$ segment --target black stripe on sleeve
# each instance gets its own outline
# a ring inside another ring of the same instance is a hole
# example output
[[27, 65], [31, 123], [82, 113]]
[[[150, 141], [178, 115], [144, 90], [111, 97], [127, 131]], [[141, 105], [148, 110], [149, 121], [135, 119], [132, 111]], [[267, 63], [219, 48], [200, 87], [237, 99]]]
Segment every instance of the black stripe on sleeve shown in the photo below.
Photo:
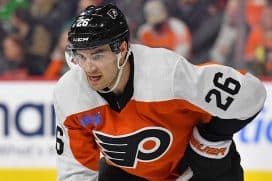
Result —
[[240, 130], [253, 120], [259, 113], [260, 111], [253, 116], [249, 118], [244, 120], [234, 119], [223, 119], [215, 116], [211, 118], [210, 122], [208, 123], [201, 123], [197, 125], [197, 127], [201, 136], [210, 141], [230, 140], [231, 139], [232, 139], [234, 133], [238, 132]]

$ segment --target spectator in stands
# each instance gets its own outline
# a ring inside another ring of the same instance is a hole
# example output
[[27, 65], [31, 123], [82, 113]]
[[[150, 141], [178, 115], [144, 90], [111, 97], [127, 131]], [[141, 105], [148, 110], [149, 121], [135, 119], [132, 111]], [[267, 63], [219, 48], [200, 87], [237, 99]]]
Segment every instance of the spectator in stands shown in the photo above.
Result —
[[3, 73], [6, 69], [6, 62], [4, 62], [4, 58], [3, 57], [2, 52], [0, 52], [0, 77], [1, 77]]
[[4, 61], [3, 54], [3, 42], [5, 35], [6, 37], [6, 33], [0, 26], [0, 75], [4, 72], [6, 64]]
[[29, 75], [41, 75], [47, 65], [43, 64], [43, 62], [40, 62], [40, 57], [30, 54], [25, 51], [25, 46], [21, 40], [16, 36], [12, 34], [13, 35], [8, 35], [4, 38], [3, 43], [3, 56], [1, 61], [3, 65], [1, 74], [8, 77], [18, 79], [26, 78]]
[[[6, 34], [6, 32], [2, 26], [1, 25], [0, 23], [0, 45], [2, 45], [2, 42]], [[0, 51], [1, 53], [1, 49]], [[2, 50], [2, 47], [1, 48]]]
[[29, 6], [29, 1], [27, 0], [0, 0], [0, 27], [6, 31], [6, 32], [10, 32], [14, 29], [11, 28], [13, 28], [10, 23], [10, 20], [14, 12], [19, 8], [28, 8]]
[[222, 22], [219, 34], [210, 52], [210, 60], [219, 62], [219, 63], [231, 66], [234, 66], [232, 61], [235, 59], [235, 42], [236, 44], [239, 29], [238, 18], [240, 16], [239, 7], [239, 1], [237, 0], [229, 0], [224, 13], [223, 22]]
[[222, 18], [224, 6], [226, 0], [181, 0], [175, 1], [176, 5], [174, 7], [172, 2], [173, 14], [184, 22], [188, 25], [192, 35], [192, 48], [191, 52], [192, 54], [191, 61], [194, 63], [202, 63], [209, 58], [209, 52], [213, 45], [219, 32], [222, 21]]
[[[145, 2], [148, 0], [135, 0], [131, 1], [127, 0], [116, 0], [112, 2], [115, 2], [117, 6], [121, 9], [125, 16], [126, 16], [130, 32], [130, 40], [133, 42], [138, 42], [138, 32], [139, 26], [145, 23], [143, 10], [144, 8]], [[102, 1], [106, 4], [111, 2], [108, 0], [107, 0]]]
[[27, 0], [0, 0], [0, 20], [3, 20], [8, 21], [11, 17], [15, 10], [19, 8], [25, 8], [29, 7], [29, 1]]
[[208, 19], [218, 11], [220, 11], [224, 10], [227, 0], [168, 0], [166, 1], [170, 9], [171, 15], [177, 17], [186, 23], [189, 27], [192, 33], [193, 34], [201, 27], [202, 23]]
[[249, 34], [246, 45], [245, 59], [249, 69], [258, 75], [272, 75], [272, 20], [272, 3], [268, 3], [264, 8], [262, 16], [262, 20], [260, 26], [257, 26], [253, 28]]
[[17, 36], [24, 41], [25, 45], [27, 45], [26, 50], [28, 52], [37, 56], [44, 57], [43, 59], [47, 61], [49, 52], [50, 54], [50, 49], [52, 41], [52, 39], [51, 35], [45, 27], [41, 24], [33, 22], [33, 20], [30, 15], [27, 9], [17, 9], [14, 13], [12, 17], [11, 22], [16, 31]]
[[[32, 18], [34, 23], [44, 27], [48, 32], [50, 36], [50, 40], [49, 51], [52, 51], [56, 43], [61, 31], [62, 26], [69, 18], [69, 21], [72, 15], [69, 15], [70, 12], [67, 11], [70, 9], [65, 7], [71, 3], [66, 0], [32, 0], [32, 3], [30, 7], [30, 14]], [[47, 55], [49, 55], [49, 52], [47, 52]]]
[[26, 63], [24, 58], [24, 54], [23, 45], [22, 41], [13, 35], [14, 36], [9, 35], [11, 36], [6, 36], [3, 41], [3, 56], [1, 60], [1, 70], [0, 75], [2, 76], [22, 79], [23, 78], [27, 77], [27, 68]]
[[139, 39], [142, 44], [153, 47], [162, 47], [167, 48], [173, 50], [182, 55], [188, 58], [190, 54], [191, 44], [191, 37], [190, 32], [187, 26], [181, 21], [175, 18], [168, 16], [168, 12], [165, 6], [161, 0], [150, 0], [152, 1], [147, 1], [144, 7], [144, 11], [145, 15], [146, 23], [140, 26], [139, 31]]
[[28, 72], [27, 71], [26, 61], [24, 58], [24, 54], [23, 43], [20, 39], [13, 35], [14, 36], [10, 35], [5, 37], [3, 41], [3, 56], [1, 61], [2, 63], [2, 70], [1, 75], [3, 75], [7, 77], [19, 78], [23, 78], [27, 77]]
[[249, 26], [251, 28], [260, 24], [261, 20], [262, 13], [266, 3], [266, 0], [246, 0], [246, 5], [245, 9], [246, 15], [246, 19], [247, 23]]
[[54, 50], [51, 56], [51, 61], [49, 65], [44, 74], [44, 78], [47, 79], [57, 79], [62, 75], [68, 70], [68, 67], [65, 61], [65, 49], [68, 43], [68, 31], [66, 28], [61, 34], [60, 38], [57, 45]]

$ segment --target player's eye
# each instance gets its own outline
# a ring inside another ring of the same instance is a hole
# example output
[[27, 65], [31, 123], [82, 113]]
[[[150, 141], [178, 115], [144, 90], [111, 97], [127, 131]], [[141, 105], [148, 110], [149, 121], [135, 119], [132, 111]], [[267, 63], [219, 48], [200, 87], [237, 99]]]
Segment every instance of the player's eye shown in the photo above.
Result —
[[103, 54], [99, 53], [100, 54], [96, 54], [92, 55], [92, 60], [95, 60], [96, 61], [101, 59], [105, 56]]
[[80, 62], [84, 62], [86, 59], [87, 58], [80, 54], [75, 54], [74, 57], [76, 61]]

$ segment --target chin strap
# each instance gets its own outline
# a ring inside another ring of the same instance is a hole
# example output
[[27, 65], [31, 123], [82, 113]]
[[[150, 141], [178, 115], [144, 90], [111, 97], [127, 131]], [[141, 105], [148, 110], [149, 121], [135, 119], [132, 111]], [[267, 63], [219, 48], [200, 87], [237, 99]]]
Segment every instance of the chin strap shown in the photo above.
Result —
[[129, 48], [127, 53], [126, 56], [124, 63], [121, 65], [120, 66], [121, 57], [122, 59], [121, 52], [117, 54], [117, 64], [118, 72], [116, 80], [112, 88], [108, 90], [104, 91], [106, 90], [97, 90], [98, 92], [103, 93], [108, 93], [113, 91], [118, 85], [121, 79], [123, 71], [124, 66], [125, 66], [128, 61], [128, 59], [131, 53], [131, 49]]

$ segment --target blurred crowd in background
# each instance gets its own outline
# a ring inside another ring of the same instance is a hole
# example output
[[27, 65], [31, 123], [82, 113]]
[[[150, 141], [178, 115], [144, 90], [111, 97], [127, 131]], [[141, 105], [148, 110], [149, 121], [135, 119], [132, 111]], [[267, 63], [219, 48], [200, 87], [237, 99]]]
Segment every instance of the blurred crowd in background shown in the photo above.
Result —
[[170, 49], [178, 53], [187, 58], [191, 63], [198, 64], [213, 61], [218, 63], [232, 66], [239, 69], [245, 69], [259, 76], [272, 76], [272, 0], [0, 0], [0, 78], [5, 79], [26, 79], [36, 77], [43, 79], [57, 79], [68, 70], [65, 60], [64, 53], [67, 42], [67, 33], [74, 18], [83, 9], [89, 5], [102, 5], [106, 3], [116, 4], [124, 13], [127, 17], [131, 35], [130, 39], [132, 43], [139, 43], [153, 47], [162, 47]]

